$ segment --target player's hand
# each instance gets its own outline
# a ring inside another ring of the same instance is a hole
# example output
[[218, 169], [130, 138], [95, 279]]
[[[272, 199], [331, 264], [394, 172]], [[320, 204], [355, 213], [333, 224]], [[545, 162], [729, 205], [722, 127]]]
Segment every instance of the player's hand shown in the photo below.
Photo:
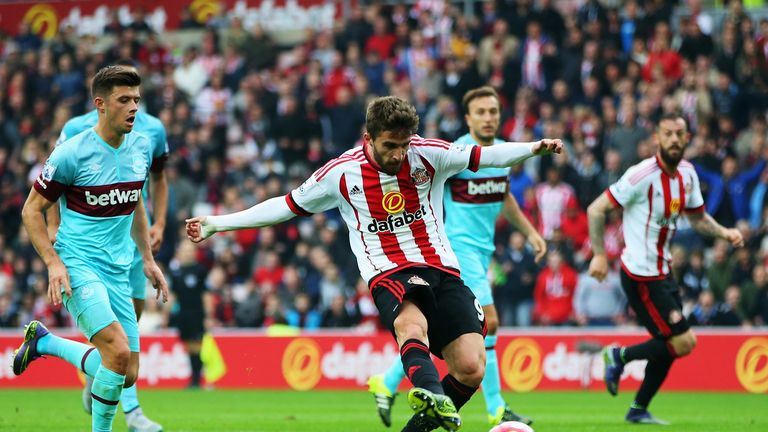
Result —
[[147, 278], [155, 289], [156, 291], [156, 299], [159, 299], [162, 293], [162, 302], [165, 303], [168, 301], [168, 286], [164, 276], [157, 264], [153, 261], [148, 263], [145, 260], [144, 267], [144, 273]]
[[57, 260], [48, 266], [49, 283], [48, 288], [48, 300], [53, 305], [58, 305], [62, 303], [62, 298], [61, 290], [62, 286], [67, 297], [71, 297], [72, 293], [68, 272], [65, 266], [61, 260]]
[[186, 219], [186, 232], [189, 240], [195, 243], [199, 243], [212, 235], [215, 232], [206, 224], [207, 218], [205, 215]]
[[541, 236], [538, 232], [534, 231], [528, 235], [527, 240], [533, 248], [535, 255], [535, 262], [538, 263], [546, 256], [547, 250], [547, 245], [545, 240]]
[[744, 246], [744, 240], [742, 234], [739, 229], [733, 228], [729, 228], [724, 230], [723, 238], [730, 242], [732, 246], [739, 248]]
[[608, 268], [608, 264], [606, 255], [602, 254], [596, 254], [592, 259], [589, 266], [588, 274], [593, 277], [599, 281], [603, 281], [607, 276]]
[[164, 234], [164, 227], [158, 226], [157, 224], [153, 224], [149, 229], [150, 243], [151, 249], [153, 254], [157, 254], [161, 246], [163, 240]]
[[563, 149], [563, 142], [559, 139], [542, 139], [534, 144], [532, 148], [533, 154], [538, 155], [554, 154], [558, 154], [562, 153]]

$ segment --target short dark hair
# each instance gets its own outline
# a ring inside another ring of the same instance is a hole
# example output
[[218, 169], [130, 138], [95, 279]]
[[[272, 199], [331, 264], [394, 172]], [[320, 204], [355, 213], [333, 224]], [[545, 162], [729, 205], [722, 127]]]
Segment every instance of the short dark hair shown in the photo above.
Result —
[[490, 96], [496, 98], [500, 106], [500, 99], [498, 94], [494, 88], [490, 86], [484, 86], [477, 88], [473, 89], [467, 92], [462, 99], [462, 105], [465, 113], [469, 113], [469, 106], [470, 102], [477, 98], [486, 97]]
[[141, 83], [141, 78], [134, 70], [121, 66], [106, 66], [98, 71], [94, 77], [91, 86], [91, 92], [94, 97], [99, 96], [104, 96], [112, 90], [116, 86], [138, 87]]
[[688, 122], [686, 118], [681, 113], [673, 111], [674, 112], [668, 112], [663, 114], [659, 119], [657, 123], [657, 127], [659, 127], [663, 121], [668, 120], [677, 121], [675, 120], [682, 119], [685, 124], [686, 130], [688, 130]]
[[416, 133], [419, 123], [419, 119], [414, 106], [407, 101], [398, 97], [392, 96], [375, 98], [367, 107], [366, 116], [366, 129], [373, 140], [383, 132], [388, 131], [398, 135], [411, 135]]

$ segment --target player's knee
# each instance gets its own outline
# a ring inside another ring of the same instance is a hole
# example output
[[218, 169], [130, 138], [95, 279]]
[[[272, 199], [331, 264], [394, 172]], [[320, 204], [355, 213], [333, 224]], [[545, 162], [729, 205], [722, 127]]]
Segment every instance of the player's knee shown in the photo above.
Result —
[[696, 346], [697, 341], [695, 334], [691, 331], [686, 333], [675, 338], [670, 342], [678, 358], [685, 356], [689, 354], [693, 351]]
[[426, 340], [427, 334], [427, 324], [426, 319], [420, 319], [413, 317], [403, 316], [401, 315], [396, 318], [394, 322], [394, 328], [398, 340], [403, 341], [410, 339]]
[[110, 369], [114, 368], [115, 372], [123, 374], [127, 373], [130, 360], [130, 350], [127, 344], [123, 345], [124, 344], [112, 343], [108, 348], [108, 349], [101, 353], [103, 359]]
[[685, 337], [681, 339], [677, 352], [678, 356], [684, 356], [689, 354], [693, 351], [696, 346], [697, 342], [695, 335], [691, 332], [689, 335], [685, 335]]
[[472, 387], [476, 387], [480, 385], [484, 376], [485, 368], [485, 362], [483, 356], [465, 355], [458, 358], [452, 368], [454, 377], [462, 383]]

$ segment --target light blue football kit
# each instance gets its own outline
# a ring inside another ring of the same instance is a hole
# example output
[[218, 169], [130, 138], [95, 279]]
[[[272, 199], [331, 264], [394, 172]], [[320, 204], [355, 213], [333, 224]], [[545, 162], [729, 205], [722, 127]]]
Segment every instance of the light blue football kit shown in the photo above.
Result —
[[[134, 258], [135, 245], [131, 237], [133, 214], [141, 198], [142, 190], [153, 161], [152, 145], [149, 138], [138, 132], [127, 133], [118, 149], [109, 145], [90, 127], [58, 145], [50, 155], [33, 186], [36, 191], [51, 202], [60, 201], [61, 220], [54, 248], [68, 271], [72, 295], [63, 297], [64, 304], [85, 336], [90, 340], [100, 331], [115, 322], [119, 322], [128, 339], [130, 351], [138, 353], [140, 348], [137, 319], [130, 295], [129, 270]], [[38, 340], [37, 353], [54, 355], [67, 361], [80, 369], [94, 380], [90, 388], [92, 415], [92, 431], [111, 431], [117, 403], [127, 395], [135, 410], [138, 406], [134, 386], [123, 389], [125, 377], [101, 365], [101, 357], [95, 347], [48, 334]]]
[[[471, 290], [482, 306], [493, 305], [492, 290], [487, 276], [492, 255], [495, 249], [494, 240], [496, 221], [503, 207], [503, 203], [508, 191], [508, 168], [498, 168], [488, 167], [475, 171], [465, 170], [452, 177], [446, 182], [444, 199], [445, 219], [445, 230], [452, 248], [460, 262], [461, 279]], [[482, 382], [482, 388], [489, 416], [499, 416], [499, 410], [503, 411], [506, 405], [501, 395], [500, 383], [495, 345], [497, 339], [496, 335], [487, 335], [485, 339], [486, 353], [486, 372]], [[385, 386], [394, 394], [405, 375], [401, 359], [398, 356], [383, 377]], [[478, 145], [469, 133], [454, 141], [458, 144]], [[493, 143], [503, 143], [503, 140], [496, 139]]]
[[[133, 130], [146, 135], [152, 143], [152, 153], [153, 159], [151, 172], [161, 172], [169, 151], [166, 136], [165, 128], [159, 119], [143, 111], [137, 111]], [[65, 124], [57, 141], [57, 145], [78, 134], [96, 125], [98, 118], [98, 111], [94, 110], [82, 115], [71, 119]], [[144, 300], [146, 293], [146, 278], [143, 272], [143, 262], [139, 251], [134, 247], [134, 255], [130, 273], [131, 297]], [[151, 224], [152, 219], [149, 210], [149, 186], [147, 181], [142, 191], [148, 218]]]
[[138, 328], [129, 285], [129, 268], [134, 259], [136, 247], [130, 235], [134, 211], [141, 197], [142, 189], [153, 161], [151, 141], [146, 136], [137, 132], [126, 134], [120, 147], [116, 149], [110, 146], [91, 128], [58, 145], [51, 154], [34, 186], [39, 193], [52, 202], [60, 199], [61, 221], [54, 247], [68, 271], [73, 292], [71, 297], [64, 296], [64, 304], [88, 339], [114, 321], [119, 321], [128, 336], [131, 351], [139, 352]]
[[[452, 247], [461, 264], [461, 277], [466, 285], [470, 288], [483, 307], [493, 303], [491, 288], [487, 275], [491, 257], [495, 249], [494, 238], [496, 221], [502, 209], [504, 199], [507, 193], [507, 184], [508, 168], [490, 168], [480, 168], [475, 172], [465, 170], [450, 178], [446, 184], [444, 200], [446, 233]], [[459, 144], [477, 145], [471, 135], [467, 134], [455, 141]], [[505, 142], [497, 139], [495, 143]]]

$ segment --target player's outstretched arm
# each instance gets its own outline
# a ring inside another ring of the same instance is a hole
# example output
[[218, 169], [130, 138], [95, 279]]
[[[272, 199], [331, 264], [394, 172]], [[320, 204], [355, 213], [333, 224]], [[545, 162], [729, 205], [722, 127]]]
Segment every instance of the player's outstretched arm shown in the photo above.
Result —
[[608, 270], [608, 264], [604, 244], [605, 221], [607, 212], [614, 208], [613, 204], [606, 193], [603, 193], [590, 204], [587, 210], [590, 240], [593, 252], [593, 257], [589, 266], [589, 275], [601, 281], [606, 278]]
[[53, 248], [52, 243], [49, 238], [43, 214], [47, 210], [54, 204], [34, 189], [32, 189], [22, 210], [22, 219], [31, 241], [37, 252], [48, 268], [49, 283], [48, 288], [48, 299], [54, 305], [60, 304], [62, 300], [61, 290], [63, 287], [67, 296], [71, 296], [71, 289], [67, 270], [60, 258]]
[[188, 239], [196, 243], [201, 242], [217, 232], [269, 226], [284, 222], [291, 219], [297, 215], [289, 207], [284, 197], [275, 197], [242, 211], [226, 215], [214, 216], [199, 216], [185, 220]]
[[506, 219], [517, 227], [534, 249], [536, 263], [540, 262], [547, 252], [547, 245], [545, 241], [525, 215], [521, 209], [516, 199], [511, 193], [507, 193], [504, 202], [503, 213]]
[[730, 242], [733, 247], [740, 247], [744, 246], [744, 240], [740, 230], [733, 228], [725, 228], [717, 222], [706, 212], [697, 212], [693, 213], [687, 213], [687, 216], [693, 228], [698, 232], [704, 235], [721, 238]]
[[508, 167], [522, 162], [531, 157], [549, 154], [558, 154], [563, 152], [563, 142], [559, 139], [543, 139], [535, 142], [508, 142], [496, 144], [488, 147], [483, 147], [480, 154], [479, 163], [479, 168], [492, 167]]

